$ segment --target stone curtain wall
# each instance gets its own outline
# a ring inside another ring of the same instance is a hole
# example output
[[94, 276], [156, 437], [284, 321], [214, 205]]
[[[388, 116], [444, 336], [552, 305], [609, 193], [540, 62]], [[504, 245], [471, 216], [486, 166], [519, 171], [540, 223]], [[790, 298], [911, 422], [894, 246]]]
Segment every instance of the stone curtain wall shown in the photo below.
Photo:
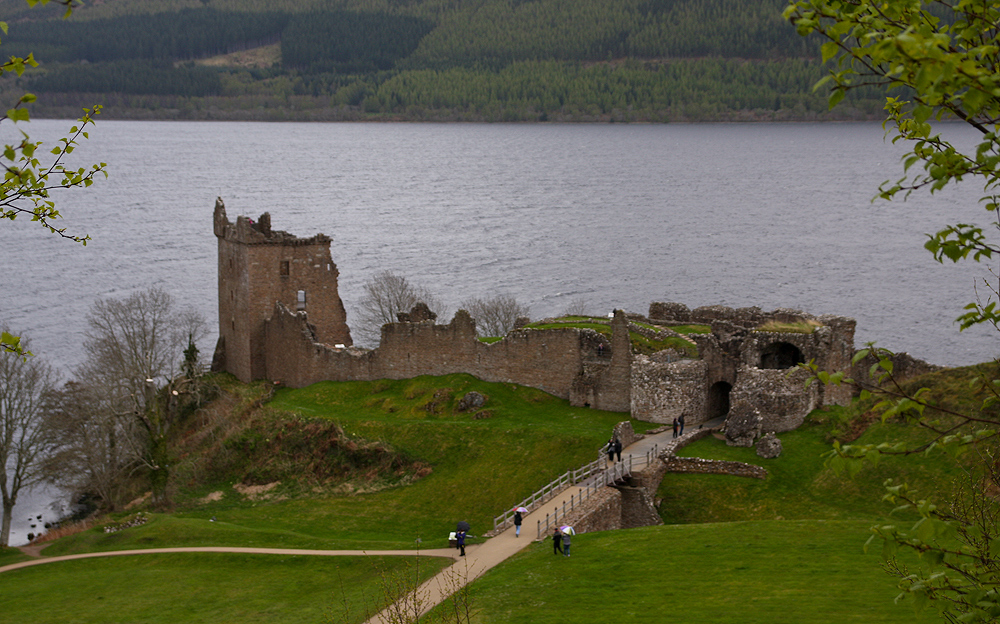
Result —
[[[431, 322], [389, 324], [384, 327], [382, 344], [372, 351], [351, 348], [337, 349], [317, 342], [303, 315], [292, 312], [284, 305], [276, 305], [267, 327], [267, 377], [290, 387], [303, 387], [322, 380], [345, 381], [350, 380], [405, 379], [421, 375], [443, 375], [455, 373], [468, 373], [486, 381], [512, 383], [538, 388], [564, 399], [569, 398], [571, 388], [582, 371], [581, 333], [574, 329], [540, 330], [516, 330], [499, 342], [488, 344], [477, 341], [473, 320], [461, 310], [449, 325], [436, 325]], [[605, 382], [602, 389], [611, 388], [611, 383]]]
[[[573, 527], [576, 533], [585, 533], [623, 528], [622, 523], [622, 494], [614, 488], [606, 487], [601, 489], [581, 504], [576, 506], [573, 511], [568, 513], [565, 518], [560, 518], [559, 525], [567, 524]], [[547, 533], [551, 536], [551, 527]], [[553, 506], [553, 501], [548, 505]]]
[[[938, 370], [943, 368], [912, 357], [907, 352], [893, 354], [890, 358], [893, 364], [893, 375], [899, 381], [904, 381], [912, 379], [920, 375]], [[870, 369], [876, 362], [875, 358], [869, 354], [850, 369], [852, 378], [865, 383], [875, 383], [870, 374]]]

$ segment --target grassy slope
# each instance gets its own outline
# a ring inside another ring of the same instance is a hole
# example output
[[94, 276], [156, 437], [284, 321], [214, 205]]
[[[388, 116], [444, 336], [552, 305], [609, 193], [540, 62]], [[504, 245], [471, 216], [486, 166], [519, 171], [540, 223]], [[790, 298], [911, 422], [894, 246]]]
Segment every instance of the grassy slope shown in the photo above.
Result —
[[[465, 374], [395, 382], [321, 383], [302, 390], [281, 390], [270, 406], [320, 418], [334, 417], [350, 433], [369, 440], [384, 440], [403, 453], [432, 464], [434, 472], [409, 486], [360, 495], [299, 496], [285, 500], [247, 501], [233, 492], [232, 483], [210, 483], [184, 495], [190, 500], [216, 490], [224, 493], [222, 500], [193, 506], [139, 528], [107, 536], [95, 529], [62, 541], [48, 549], [47, 554], [184, 544], [229, 545], [239, 544], [341, 548], [413, 548], [418, 537], [426, 548], [442, 547], [458, 519], [471, 522], [476, 536], [492, 528], [492, 518], [565, 471], [593, 460], [614, 425], [626, 417], [622, 414], [570, 407], [566, 402], [534, 389], [504, 384], [487, 384]], [[474, 420], [471, 413], [456, 412], [457, 400], [473, 389], [487, 395], [491, 418]], [[278, 489], [278, 495], [302, 495], [301, 488]], [[639, 430], [650, 425], [636, 422]]]
[[[683, 449], [677, 454], [712, 459], [741, 461], [765, 467], [772, 475], [766, 480], [740, 479], [717, 475], [672, 474], [665, 477], [657, 493], [663, 501], [659, 511], [667, 523], [723, 522], [745, 520], [800, 519], [872, 519], [884, 516], [892, 508], [881, 502], [883, 482], [890, 477], [906, 480], [924, 494], [949, 492], [952, 480], [963, 475], [962, 467], [940, 453], [930, 458], [885, 458], [876, 466], [866, 466], [856, 478], [835, 474], [824, 465], [823, 455], [829, 452], [830, 444], [825, 435], [829, 428], [827, 423], [811, 422], [795, 431], [779, 434], [784, 449], [779, 459], [765, 460], [757, 456], [754, 448], [729, 447], [721, 440], [710, 436]], [[861, 441], [881, 441], [889, 437], [898, 439], [910, 432], [898, 424], [872, 427]]]

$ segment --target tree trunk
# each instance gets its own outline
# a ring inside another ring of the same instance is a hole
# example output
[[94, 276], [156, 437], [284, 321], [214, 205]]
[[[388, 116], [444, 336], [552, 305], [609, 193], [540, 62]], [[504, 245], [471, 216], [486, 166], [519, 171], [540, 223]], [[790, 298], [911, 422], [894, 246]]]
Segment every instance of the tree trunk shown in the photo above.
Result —
[[8, 501], [6, 498], [3, 502], [2, 519], [2, 526], [0, 526], [0, 548], [6, 548], [9, 544], [9, 538], [12, 520], [12, 513], [14, 505], [12, 500], [8, 505]]
[[167, 489], [169, 478], [169, 454], [165, 435], [151, 435], [149, 448], [151, 468], [149, 477], [152, 491], [151, 503], [155, 509], [168, 507], [170, 502]]

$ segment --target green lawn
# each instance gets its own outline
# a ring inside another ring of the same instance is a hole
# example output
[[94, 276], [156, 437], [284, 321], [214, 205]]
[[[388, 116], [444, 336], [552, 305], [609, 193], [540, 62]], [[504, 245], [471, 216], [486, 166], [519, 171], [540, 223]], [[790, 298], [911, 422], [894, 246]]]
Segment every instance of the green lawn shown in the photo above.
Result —
[[473, 587], [473, 599], [478, 610], [477, 623], [530, 622], [534, 624], [585, 622], [756, 624], [939, 622], [933, 611], [915, 614], [908, 605], [894, 605], [895, 581], [881, 571], [878, 556], [863, 553], [867, 524], [859, 521], [762, 521], [653, 527], [578, 535], [573, 541], [571, 558], [552, 555], [551, 541], [536, 545], [489, 573]]
[[0, 549], [0, 567], [23, 561], [30, 558], [16, 548], [9, 547], [7, 548]]
[[[124, 556], [53, 563], [0, 574], [0, 595], [2, 599], [2, 621], [6, 624], [33, 624], [48, 623], [155, 624], [239, 622], [246, 623], [316, 624], [336, 615], [337, 622], [362, 622], [366, 599], [378, 594], [379, 580], [397, 574], [424, 580], [451, 562], [447, 559], [426, 557], [321, 557], [200, 553], [160, 555]], [[353, 617], [340, 619], [346, 601]]]

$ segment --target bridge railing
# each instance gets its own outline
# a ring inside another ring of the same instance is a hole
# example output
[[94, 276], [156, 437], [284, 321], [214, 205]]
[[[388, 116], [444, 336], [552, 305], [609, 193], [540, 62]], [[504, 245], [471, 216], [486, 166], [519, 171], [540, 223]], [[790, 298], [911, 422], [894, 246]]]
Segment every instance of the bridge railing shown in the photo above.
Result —
[[[653, 449], [639, 456], [630, 455], [608, 469], [604, 456], [577, 469], [568, 471], [500, 515], [494, 518], [493, 534], [508, 527], [513, 522], [514, 508], [523, 507], [530, 513], [554, 498], [567, 487], [578, 484], [582, 486], [580, 495], [572, 495], [569, 500], [570, 512], [577, 505], [588, 499], [601, 488], [622, 480], [635, 470], [646, 467], [659, 452], [658, 445], [654, 445]], [[557, 523], [559, 515], [557, 506], [551, 523]], [[563, 517], [565, 517], [567, 501], [563, 501]], [[547, 513], [545, 529], [551, 526]], [[539, 538], [543, 529], [539, 528]]]

